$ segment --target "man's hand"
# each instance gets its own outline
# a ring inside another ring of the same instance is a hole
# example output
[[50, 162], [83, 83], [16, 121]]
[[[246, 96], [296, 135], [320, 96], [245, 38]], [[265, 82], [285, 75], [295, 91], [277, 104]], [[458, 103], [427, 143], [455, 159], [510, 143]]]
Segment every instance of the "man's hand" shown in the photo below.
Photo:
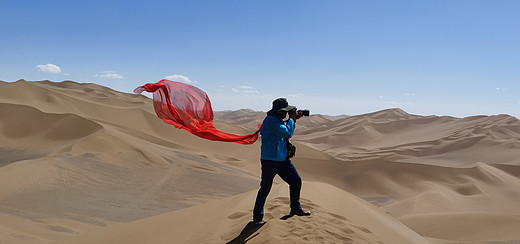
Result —
[[298, 109], [294, 109], [289, 112], [289, 117], [293, 119], [294, 120], [296, 120], [302, 117], [303, 117], [303, 115], [302, 111], [296, 110]]

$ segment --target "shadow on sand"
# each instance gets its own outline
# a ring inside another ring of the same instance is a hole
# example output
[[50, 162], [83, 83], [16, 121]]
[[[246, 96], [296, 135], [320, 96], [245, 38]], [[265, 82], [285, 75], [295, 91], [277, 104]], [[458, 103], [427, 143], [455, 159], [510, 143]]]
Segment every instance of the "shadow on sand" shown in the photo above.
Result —
[[294, 216], [294, 214], [289, 214], [287, 215], [286, 215], [280, 218], [282, 220], [286, 220]]
[[254, 224], [253, 222], [249, 222], [244, 228], [238, 236], [232, 240], [226, 243], [229, 244], [241, 244], [245, 243], [253, 238], [259, 234], [259, 233], [254, 234], [256, 231], [260, 229], [263, 225], [264, 224]]

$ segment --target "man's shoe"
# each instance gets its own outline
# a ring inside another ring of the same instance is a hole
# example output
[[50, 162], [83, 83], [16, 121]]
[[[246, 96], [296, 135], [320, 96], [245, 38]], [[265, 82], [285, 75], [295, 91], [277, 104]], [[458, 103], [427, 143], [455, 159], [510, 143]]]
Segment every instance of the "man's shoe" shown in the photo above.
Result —
[[303, 216], [307, 216], [311, 215], [311, 212], [306, 210], [298, 209], [300, 210], [291, 210], [290, 215], [293, 216], [291, 215]]
[[266, 221], [262, 220], [253, 220], [253, 224], [258, 225], [262, 225], [266, 223]]

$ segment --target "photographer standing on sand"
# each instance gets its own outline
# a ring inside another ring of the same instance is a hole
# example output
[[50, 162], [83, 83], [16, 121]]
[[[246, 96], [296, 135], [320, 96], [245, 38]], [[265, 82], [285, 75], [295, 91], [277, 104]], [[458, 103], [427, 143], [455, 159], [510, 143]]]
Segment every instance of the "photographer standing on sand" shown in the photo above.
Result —
[[[261, 157], [262, 173], [260, 186], [253, 211], [253, 222], [256, 224], [265, 224], [263, 218], [265, 201], [271, 189], [274, 177], [278, 174], [290, 187], [290, 215], [306, 216], [312, 214], [308, 211], [304, 211], [300, 204], [300, 192], [302, 184], [301, 178], [290, 159], [294, 154], [294, 148], [287, 140], [293, 136], [296, 125], [295, 121], [305, 115], [309, 115], [308, 111], [297, 110], [295, 106], [290, 106], [285, 98], [279, 98], [273, 101], [271, 110], [267, 112], [267, 115], [262, 124], [260, 132], [262, 141], [261, 150]], [[289, 113], [289, 119], [285, 119]]]

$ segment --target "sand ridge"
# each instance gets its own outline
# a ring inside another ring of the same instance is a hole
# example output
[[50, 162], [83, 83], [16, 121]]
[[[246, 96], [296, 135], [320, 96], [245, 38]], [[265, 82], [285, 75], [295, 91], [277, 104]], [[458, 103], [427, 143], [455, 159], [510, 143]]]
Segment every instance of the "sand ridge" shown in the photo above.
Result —
[[[341, 199], [341, 205], [331, 204], [325, 208], [312, 201], [324, 196], [323, 192], [331, 194], [350, 195], [332, 186], [320, 183], [312, 183], [306, 182], [305, 186], [307, 190], [302, 199], [302, 204], [314, 213], [310, 216], [301, 217], [295, 216], [289, 216], [288, 198], [284, 196], [286, 192], [285, 186], [276, 184], [265, 207], [268, 212], [265, 217], [268, 221], [265, 225], [257, 226], [250, 223], [251, 209], [250, 199], [255, 196], [256, 190], [233, 197], [215, 201], [193, 207], [116, 226], [110, 227], [105, 230], [86, 235], [81, 238], [68, 240], [62, 243], [93, 243], [97, 242], [152, 243], [164, 243], [175, 240], [180, 243], [253, 243], [314, 243], [318, 242], [335, 243], [384, 243], [390, 241], [397, 243], [429, 243], [427, 241], [392, 218], [358, 198], [351, 196], [346, 199]], [[151, 238], [142, 235], [142, 232], [150, 233]], [[363, 216], [359, 215], [360, 211], [367, 214]], [[207, 221], [199, 221], [202, 217]], [[182, 225], [175, 224], [182, 221]]]

